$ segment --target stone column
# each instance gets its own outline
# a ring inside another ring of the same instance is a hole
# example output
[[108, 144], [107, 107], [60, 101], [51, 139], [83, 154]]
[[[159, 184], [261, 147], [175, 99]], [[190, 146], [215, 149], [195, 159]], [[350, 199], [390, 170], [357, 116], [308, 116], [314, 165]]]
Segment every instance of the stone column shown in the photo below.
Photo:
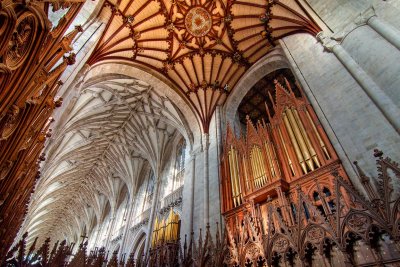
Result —
[[209, 222], [209, 135], [210, 134], [206, 133], [203, 135], [204, 139], [203, 149], [204, 161], [204, 230], [205, 228]]
[[224, 220], [223, 219], [221, 207], [222, 199], [223, 197], [221, 192], [221, 188], [222, 184], [221, 183], [220, 162], [221, 156], [221, 152], [223, 148], [222, 132], [221, 111], [221, 106], [217, 106], [215, 111], [216, 125], [216, 139], [217, 161], [217, 170], [218, 178], [217, 176], [218, 182], [218, 191], [216, 192], [219, 197], [218, 209], [219, 217], [219, 231], [222, 232]]
[[101, 232], [103, 224], [100, 224], [97, 230], [97, 232], [95, 240], [93, 244], [93, 248], [95, 248], [98, 244], [100, 232]]
[[191, 194], [189, 200], [190, 201], [188, 205], [190, 209], [189, 228], [189, 241], [190, 243], [191, 234], [194, 230], [193, 228], [194, 222], [193, 224], [194, 218], [194, 203], [195, 183], [195, 170], [196, 156], [194, 152], [192, 150], [191, 153], [191, 160], [190, 158], [191, 166], [191, 172], [192, 170], [190, 184], [189, 183], [190, 188], [190, 192]]
[[400, 120], [397, 114], [400, 114], [400, 110], [385, 93], [372, 79], [354, 60], [341, 45], [334, 40], [324, 34], [324, 32], [320, 32], [317, 36], [317, 38], [327, 50], [334, 53], [339, 60], [345, 67], [367, 95], [397, 132], [400, 133]]
[[148, 229], [147, 236], [145, 242], [145, 247], [144, 254], [148, 253], [150, 246], [151, 237], [152, 237], [153, 228], [155, 217], [157, 210], [157, 206], [159, 199], [159, 193], [160, 189], [161, 179], [159, 174], [157, 174], [155, 188], [153, 192], [152, 207], [151, 205], [150, 215], [148, 223]]
[[130, 224], [131, 220], [132, 222], [132, 217], [134, 213], [135, 205], [135, 198], [132, 198], [132, 200], [130, 204], [129, 205], [129, 210], [128, 215], [126, 218], [126, 222], [123, 233], [122, 240], [119, 253], [120, 255], [121, 258], [125, 250], [125, 248], [128, 232], [131, 225]]
[[[105, 247], [108, 251], [109, 247], [109, 245], [111, 238], [112, 234], [116, 219], [116, 211], [115, 211], [112, 218], [111, 217], [111, 222], [110, 226], [108, 230], [106, 242]], [[112, 256], [112, 252], [110, 252], [111, 254]]]
[[372, 5], [371, 7], [366, 10], [362, 13], [360, 15], [355, 21], [357, 25], [368, 25], [394, 46], [398, 49], [400, 50], [400, 31], [385, 21], [381, 19], [377, 16], [373, 7]]

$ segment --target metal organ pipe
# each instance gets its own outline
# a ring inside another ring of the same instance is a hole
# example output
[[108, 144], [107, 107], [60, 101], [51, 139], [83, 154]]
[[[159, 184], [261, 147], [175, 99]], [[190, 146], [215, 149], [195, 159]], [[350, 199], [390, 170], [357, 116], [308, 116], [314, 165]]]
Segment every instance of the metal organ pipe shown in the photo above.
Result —
[[253, 149], [253, 154], [252, 152], [254, 159], [254, 164], [256, 168], [255, 184], [256, 188], [259, 188], [260, 186], [260, 170], [258, 161], [257, 156], [257, 151], [255, 146]]
[[276, 173], [274, 167], [273, 161], [270, 149], [269, 148], [269, 144], [270, 143], [266, 142], [264, 144], [266, 152], [268, 159], [268, 161], [270, 168], [272, 181], [275, 177], [276, 179]]
[[292, 109], [292, 112], [294, 115], [301, 132], [305, 140], [307, 146], [311, 154], [311, 156], [314, 162], [319, 168], [321, 165], [318, 158], [317, 154], [312, 144], [308, 135], [300, 118], [297, 110], [296, 109]]
[[316, 126], [309, 113], [308, 110], [305, 110], [305, 112], [309, 120], [315, 134], [319, 142], [321, 147], [324, 152], [327, 159], [329, 159], [331, 158], [329, 153], [324, 142], [323, 141], [316, 127]]
[[242, 200], [241, 183], [240, 179], [241, 175], [240, 173], [239, 162], [238, 153], [239, 152], [235, 151], [235, 164], [237, 175], [238, 194], [238, 199], [240, 204], [242, 204]]
[[255, 154], [256, 164], [258, 171], [257, 177], [258, 185], [259, 189], [262, 185], [262, 171], [260, 162], [259, 157], [258, 148], [255, 148]]
[[277, 130], [278, 128], [278, 132], [283, 148], [283, 149], [288, 160], [288, 164], [292, 172], [293, 176], [297, 175], [296, 174], [295, 170], [294, 170], [292, 161], [287, 150], [287, 148], [280, 129], [278, 126]]
[[235, 207], [237, 206], [235, 197], [235, 193], [234, 178], [232, 164], [233, 166], [232, 161], [232, 147], [231, 149], [228, 153], [229, 168], [230, 172], [231, 181], [232, 195], [233, 200], [234, 204], [234, 208]]
[[303, 173], [307, 173], [307, 169], [306, 164], [300, 149], [294, 134], [291, 126], [287, 117], [286, 113], [284, 111], [283, 116], [284, 124], [285, 124], [287, 132], [288, 132], [289, 136], [294, 148], [295, 152], [300, 164], [303, 171]]
[[235, 207], [241, 204], [241, 188], [239, 178], [239, 168], [238, 163], [237, 152], [232, 146], [228, 154], [229, 163], [231, 178], [232, 196], [234, 204]]
[[237, 171], [235, 167], [236, 164], [235, 163], [236, 160], [235, 155], [236, 154], [234, 149], [232, 149], [232, 164], [231, 166], [233, 170], [233, 174], [234, 188], [235, 188], [234, 193], [234, 197], [236, 201], [237, 205], [241, 205], [240, 204], [237, 197], [238, 195], [238, 189], [237, 178], [238, 176]]
[[243, 165], [243, 169], [245, 177], [246, 185], [246, 189], [247, 191], [250, 190], [249, 181], [248, 171], [247, 169], [248, 167], [247, 162], [245, 156], [242, 157]]
[[[300, 151], [309, 169], [314, 170], [314, 166], [312, 162], [311, 155], [306, 145], [305, 141], [295, 120], [291, 109], [289, 108], [285, 108], [285, 112], [289, 120], [289, 122], [293, 131], [295, 136], [295, 140], [296, 140], [300, 148]], [[305, 174], [309, 171], [306, 169]]]

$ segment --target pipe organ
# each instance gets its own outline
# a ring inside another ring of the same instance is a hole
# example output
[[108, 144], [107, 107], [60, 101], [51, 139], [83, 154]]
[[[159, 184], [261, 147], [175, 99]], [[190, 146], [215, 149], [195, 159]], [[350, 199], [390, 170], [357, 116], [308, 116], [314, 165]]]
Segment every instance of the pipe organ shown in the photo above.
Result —
[[[222, 184], [221, 188], [223, 197], [222, 208], [228, 226], [237, 223], [237, 219], [243, 218], [244, 211], [254, 215], [262, 213], [268, 203], [278, 206], [283, 217], [289, 225], [294, 223], [295, 212], [293, 203], [297, 197], [297, 187], [308, 194], [311, 200], [319, 188], [327, 188], [331, 198], [334, 191], [333, 184], [332, 170], [337, 170], [343, 177], [347, 177], [333, 148], [312, 107], [302, 92], [301, 88], [292, 91], [292, 85], [285, 79], [283, 85], [275, 80], [274, 91], [268, 91], [269, 105], [265, 104], [268, 121], [259, 121], [254, 124], [247, 116], [246, 133], [237, 138], [232, 129], [228, 124], [221, 162]], [[316, 206], [321, 204], [316, 202]]]
[[154, 224], [154, 229], [152, 235], [152, 249], [153, 249], [166, 243], [176, 243], [179, 238], [180, 216], [171, 209], [167, 217], [163, 219], [159, 218], [156, 218]]

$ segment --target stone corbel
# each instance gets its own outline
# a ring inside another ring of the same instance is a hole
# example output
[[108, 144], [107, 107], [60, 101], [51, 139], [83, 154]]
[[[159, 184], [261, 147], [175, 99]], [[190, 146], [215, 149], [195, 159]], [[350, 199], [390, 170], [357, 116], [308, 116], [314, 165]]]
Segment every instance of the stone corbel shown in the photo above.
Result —
[[339, 45], [339, 43], [330, 35], [325, 32], [322, 31], [318, 33], [316, 37], [319, 42], [323, 45], [325, 51], [332, 52], [333, 52], [333, 48], [337, 45]]
[[[345, 38], [353, 31], [359, 27], [363, 26], [368, 24], [368, 22], [372, 17], [376, 17], [377, 16], [374, 8], [371, 4], [371, 6], [359, 14], [354, 20], [354, 21], [347, 26], [342, 30], [330, 36], [331, 39], [337, 41], [339, 44], [342, 43]], [[319, 33], [316, 37], [318, 38]]]
[[360, 26], [368, 24], [368, 22], [372, 17], [377, 16], [375, 10], [373, 6], [368, 7], [365, 11], [360, 13], [358, 17], [354, 20], [354, 23], [358, 26]]

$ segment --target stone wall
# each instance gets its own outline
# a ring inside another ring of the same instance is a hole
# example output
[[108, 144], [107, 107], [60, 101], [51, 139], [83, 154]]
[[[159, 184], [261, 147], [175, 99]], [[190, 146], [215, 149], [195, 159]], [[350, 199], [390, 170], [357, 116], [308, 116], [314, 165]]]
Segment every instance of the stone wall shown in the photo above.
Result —
[[399, 1], [395, 0], [382, 1], [380, 0], [328, 0], [323, 1], [319, 0], [305, 0], [318, 17], [322, 19], [332, 32], [338, 32], [349, 25], [361, 13], [372, 5], [374, 5], [378, 15], [383, 17], [386, 20], [399, 28], [399, 23], [400, 19], [398, 15], [400, 11], [400, 5]]
[[372, 154], [373, 149], [377, 147], [386, 153], [392, 155], [394, 159], [400, 158], [399, 148], [400, 138], [398, 134], [354, 79], [338, 60], [335, 55], [324, 50], [323, 46], [317, 42], [313, 36], [300, 34], [284, 38], [281, 43], [292, 65], [294, 72], [301, 83], [331, 139], [351, 178], [355, 178], [351, 170], [350, 162], [357, 160], [370, 175], [375, 174], [373, 168], [369, 170], [365, 163], [373, 161]]

